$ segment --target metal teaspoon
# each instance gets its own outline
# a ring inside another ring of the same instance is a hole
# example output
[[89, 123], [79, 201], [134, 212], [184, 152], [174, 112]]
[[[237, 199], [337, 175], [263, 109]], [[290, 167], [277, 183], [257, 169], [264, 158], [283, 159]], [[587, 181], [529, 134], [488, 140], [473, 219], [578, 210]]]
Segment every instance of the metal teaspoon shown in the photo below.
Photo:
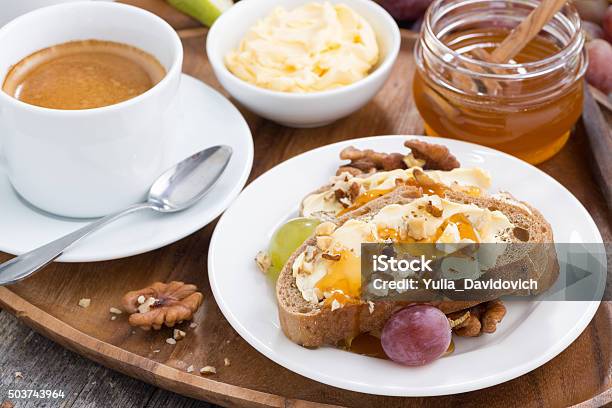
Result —
[[0, 265], [0, 286], [14, 283], [33, 274], [63, 254], [65, 250], [78, 241], [102, 227], [123, 216], [144, 209], [150, 209], [163, 213], [171, 213], [184, 210], [192, 206], [208, 193], [223, 173], [232, 155], [232, 149], [228, 146], [221, 145], [208, 148], [197, 153], [185, 159], [166, 171], [154, 182], [149, 191], [147, 200], [142, 203], [135, 204], [122, 211], [108, 215], [75, 231], [45, 245], [16, 257]]

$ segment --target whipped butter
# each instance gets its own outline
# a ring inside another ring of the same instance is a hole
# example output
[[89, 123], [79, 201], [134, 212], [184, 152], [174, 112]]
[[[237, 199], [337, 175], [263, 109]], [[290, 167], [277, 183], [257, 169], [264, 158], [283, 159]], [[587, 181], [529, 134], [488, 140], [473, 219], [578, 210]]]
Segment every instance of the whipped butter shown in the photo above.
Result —
[[291, 10], [279, 7], [249, 30], [237, 49], [229, 53], [225, 59], [226, 66], [234, 75], [256, 86], [277, 91], [299, 93], [315, 92], [333, 89], [351, 84], [367, 76], [379, 60], [379, 49], [374, 31], [368, 22], [351, 8], [343, 4], [320, 3], [312, 2]]
[[[322, 213], [336, 215], [346, 208], [334, 196], [334, 191], [338, 189], [345, 190], [353, 183], [358, 183], [361, 195], [374, 190], [383, 192], [395, 188], [397, 181], [406, 181], [414, 177], [414, 170], [423, 170], [419, 167], [412, 167], [408, 169], [400, 169], [378, 172], [366, 177], [357, 177], [351, 176], [346, 173], [332, 178], [329, 183], [330, 189], [309, 195], [302, 202], [301, 214], [305, 217], [312, 217]], [[435, 182], [447, 186], [452, 189], [460, 190], [472, 187], [481, 192], [486, 191], [491, 185], [491, 177], [484, 169], [476, 168], [457, 168], [450, 171], [430, 170], [424, 172]]]

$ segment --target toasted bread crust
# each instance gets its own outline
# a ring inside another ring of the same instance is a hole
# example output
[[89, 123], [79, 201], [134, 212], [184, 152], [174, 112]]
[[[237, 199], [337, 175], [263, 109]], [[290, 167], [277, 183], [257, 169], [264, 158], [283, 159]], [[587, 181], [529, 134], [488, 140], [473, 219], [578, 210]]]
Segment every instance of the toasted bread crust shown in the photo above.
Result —
[[[315, 238], [311, 237], [291, 256], [279, 276], [276, 289], [280, 322], [283, 331], [288, 338], [298, 344], [308, 347], [316, 347], [327, 344], [333, 345], [362, 333], [381, 330], [392, 313], [410, 304], [405, 302], [376, 302], [371, 313], [369, 303], [349, 304], [333, 311], [329, 308], [316, 307], [303, 299], [292, 275], [291, 267], [296, 257], [309, 245], [315, 245]], [[506, 275], [514, 270], [519, 270], [528, 277], [537, 281], [539, 285], [537, 293], [544, 291], [556, 281], [558, 275], [559, 267], [553, 243], [552, 228], [539, 211], [525, 203], [521, 203], [525, 208], [489, 197], [472, 197], [459, 192], [447, 192], [447, 199], [503, 212], [515, 226], [528, 233], [527, 243], [550, 243], [550, 245], [532, 245], [523, 256], [488, 273]], [[414, 200], [414, 191], [408, 187], [401, 186], [388, 194], [361, 207], [337, 220], [340, 225], [350, 218], [358, 218], [377, 211], [387, 205], [393, 203], [403, 204]], [[493, 291], [480, 301], [464, 300], [429, 302], [447, 314], [474, 306], [486, 300], [492, 300], [509, 292]], [[523, 295], [528, 294], [523, 292], [514, 294]], [[516, 242], [522, 241], [517, 237]]]

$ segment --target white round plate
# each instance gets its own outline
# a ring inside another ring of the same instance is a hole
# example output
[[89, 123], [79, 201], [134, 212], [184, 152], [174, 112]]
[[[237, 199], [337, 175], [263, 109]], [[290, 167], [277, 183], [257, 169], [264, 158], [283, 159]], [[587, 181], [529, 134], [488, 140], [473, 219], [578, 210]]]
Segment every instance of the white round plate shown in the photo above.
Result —
[[[424, 367], [410, 368], [385, 360], [363, 356], [329, 347], [308, 350], [289, 341], [280, 330], [273, 288], [269, 281], [255, 266], [254, 257], [259, 250], [265, 249], [275, 228], [297, 213], [298, 203], [309, 192], [324, 184], [339, 166], [339, 150], [349, 145], [389, 152], [404, 151], [403, 143], [408, 136], [382, 136], [352, 140], [319, 148], [293, 158], [275, 167], [250, 184], [223, 216], [216, 227], [209, 249], [208, 270], [212, 290], [221, 310], [234, 329], [257, 350], [280, 365], [316, 381], [353, 391], [392, 396], [429, 396], [459, 393], [484, 388], [515, 378], [543, 364], [561, 352], [580, 334], [594, 315], [599, 302], [521, 302], [509, 304], [507, 314], [496, 333], [475, 338], [456, 338], [456, 351]], [[543, 212], [552, 225], [557, 242], [602, 242], [601, 235], [588, 213], [573, 195], [553, 179], [536, 168], [511, 156], [485, 147], [437, 137], [434, 142], [445, 144], [457, 156], [464, 167], [479, 166], [489, 171], [493, 178], [492, 192], [502, 188], [531, 203]]]
[[[240, 113], [226, 98], [202, 82], [187, 75], [182, 75], [178, 101], [175, 107], [177, 116], [165, 160], [169, 166], [207, 147], [219, 144], [229, 145], [233, 150], [232, 158], [220, 180], [203, 200], [187, 211], [171, 214], [161, 214], [150, 211], [126, 216], [88, 237], [69, 249], [59, 260], [66, 262], [85, 262], [115, 259], [135, 255], [156, 249], [176, 241], [200, 229], [216, 218], [237, 196], [243, 187], [251, 170], [253, 158], [253, 142], [249, 127]], [[11, 187], [5, 171], [0, 164], [0, 251], [15, 254], [20, 254], [58, 238], [83, 226], [92, 220], [71, 219], [54, 216], [34, 208], [21, 199]]]

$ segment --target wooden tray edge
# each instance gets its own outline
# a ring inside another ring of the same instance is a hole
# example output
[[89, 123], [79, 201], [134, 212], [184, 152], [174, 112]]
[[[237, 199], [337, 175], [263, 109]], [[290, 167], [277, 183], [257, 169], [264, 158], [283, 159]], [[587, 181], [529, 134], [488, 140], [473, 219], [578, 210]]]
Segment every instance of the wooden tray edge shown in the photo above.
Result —
[[303, 400], [297, 400], [224, 383], [187, 373], [103, 342], [76, 329], [33, 305], [6, 287], [0, 287], [0, 307], [16, 316], [22, 322], [35, 331], [74, 352], [97, 363], [137, 379], [167, 390], [198, 399], [226, 406], [269, 407], [320, 407], [321, 404]]
[[[232, 385], [193, 375], [124, 350], [118, 347], [100, 341], [76, 329], [33, 305], [6, 287], [0, 287], [0, 307], [16, 316], [22, 322], [35, 331], [76, 353], [99, 364], [155, 386], [193, 398], [225, 406], [258, 407], [289, 407], [298, 408], [335, 407], [335, 405], [322, 404], [309, 401], [289, 398]], [[612, 401], [612, 389], [607, 389], [585, 401], [572, 406], [572, 408], [588, 408], [604, 406]], [[601, 302], [600, 307], [612, 308], [612, 302]], [[105, 360], [104, 358], [113, 355], [112, 359]]]

